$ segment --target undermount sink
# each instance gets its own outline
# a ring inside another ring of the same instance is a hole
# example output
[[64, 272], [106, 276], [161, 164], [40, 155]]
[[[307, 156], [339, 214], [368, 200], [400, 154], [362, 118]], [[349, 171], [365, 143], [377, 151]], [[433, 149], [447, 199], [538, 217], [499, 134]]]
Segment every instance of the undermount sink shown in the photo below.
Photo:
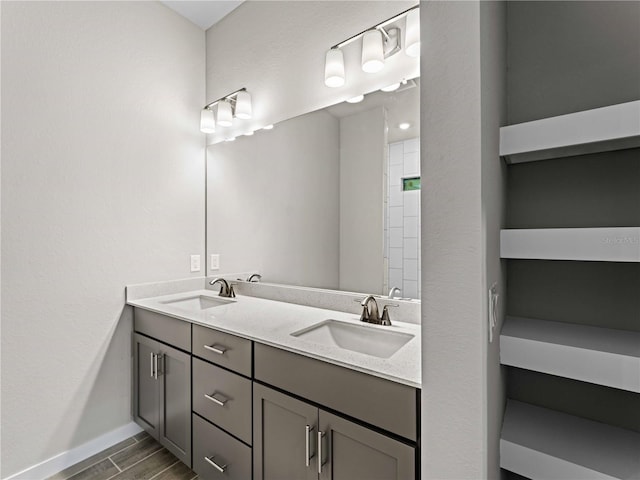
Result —
[[338, 347], [344, 349], [382, 358], [389, 358], [415, 336], [411, 334], [387, 330], [364, 325], [360, 325], [343, 322], [337, 320], [329, 319], [301, 330], [291, 333], [292, 336], [316, 343]]
[[234, 302], [229, 300], [201, 295], [197, 295], [163, 302], [163, 304], [190, 310], [204, 310], [218, 306], [224, 305]]

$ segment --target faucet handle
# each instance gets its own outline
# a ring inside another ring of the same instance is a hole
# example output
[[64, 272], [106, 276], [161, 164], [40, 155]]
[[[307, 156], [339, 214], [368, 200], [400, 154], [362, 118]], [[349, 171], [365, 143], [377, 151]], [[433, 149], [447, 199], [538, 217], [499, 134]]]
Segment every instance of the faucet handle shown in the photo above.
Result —
[[362, 304], [363, 300], [356, 299], [352, 300], [364, 307], [363, 308], [360, 318], [360, 321], [369, 323], [370, 321], [369, 315], [368, 306]]
[[229, 298], [235, 298], [236, 296], [234, 289], [234, 286], [238, 284], [229, 282], [229, 286], [228, 295]]
[[397, 304], [388, 304], [383, 306], [383, 312], [381, 318], [381, 325], [387, 326], [391, 326], [392, 324], [389, 316], [388, 309], [390, 307], [399, 307], [399, 305]]

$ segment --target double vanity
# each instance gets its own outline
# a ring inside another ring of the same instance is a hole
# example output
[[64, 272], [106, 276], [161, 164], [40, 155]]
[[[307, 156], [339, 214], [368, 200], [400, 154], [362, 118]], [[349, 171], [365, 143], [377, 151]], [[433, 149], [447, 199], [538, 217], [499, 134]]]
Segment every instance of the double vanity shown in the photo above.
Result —
[[[359, 314], [262, 298], [241, 292], [234, 298], [222, 298], [216, 290], [199, 289], [185, 290], [184, 286], [176, 293], [144, 296], [128, 294], [127, 303], [134, 307], [134, 420], [203, 479], [327, 479], [372, 480], [415, 479], [419, 471], [420, 359], [420, 325], [395, 321], [385, 326], [361, 322]], [[397, 302], [378, 299], [380, 306]]]

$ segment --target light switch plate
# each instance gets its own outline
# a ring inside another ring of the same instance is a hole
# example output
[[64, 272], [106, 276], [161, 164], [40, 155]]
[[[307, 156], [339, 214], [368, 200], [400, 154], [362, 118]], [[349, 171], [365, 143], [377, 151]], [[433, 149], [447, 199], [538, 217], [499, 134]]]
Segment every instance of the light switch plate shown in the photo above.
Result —
[[218, 270], [220, 267], [220, 255], [218, 254], [211, 254], [210, 257], [210, 269], [213, 270]]
[[200, 265], [200, 255], [191, 255], [190, 258], [190, 268], [191, 272], [199, 272], [201, 268]]

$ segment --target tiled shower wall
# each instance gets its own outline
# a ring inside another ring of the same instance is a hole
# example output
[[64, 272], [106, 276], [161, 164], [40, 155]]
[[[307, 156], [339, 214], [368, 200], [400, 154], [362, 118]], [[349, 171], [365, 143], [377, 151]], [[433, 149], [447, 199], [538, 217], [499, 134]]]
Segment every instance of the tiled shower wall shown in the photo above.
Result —
[[388, 266], [387, 289], [394, 287], [401, 288], [402, 297], [419, 298], [420, 288], [420, 190], [408, 191], [402, 191], [402, 178], [420, 176], [420, 164], [419, 153], [420, 147], [419, 138], [415, 138], [389, 144], [386, 206], [385, 213], [385, 254]]

